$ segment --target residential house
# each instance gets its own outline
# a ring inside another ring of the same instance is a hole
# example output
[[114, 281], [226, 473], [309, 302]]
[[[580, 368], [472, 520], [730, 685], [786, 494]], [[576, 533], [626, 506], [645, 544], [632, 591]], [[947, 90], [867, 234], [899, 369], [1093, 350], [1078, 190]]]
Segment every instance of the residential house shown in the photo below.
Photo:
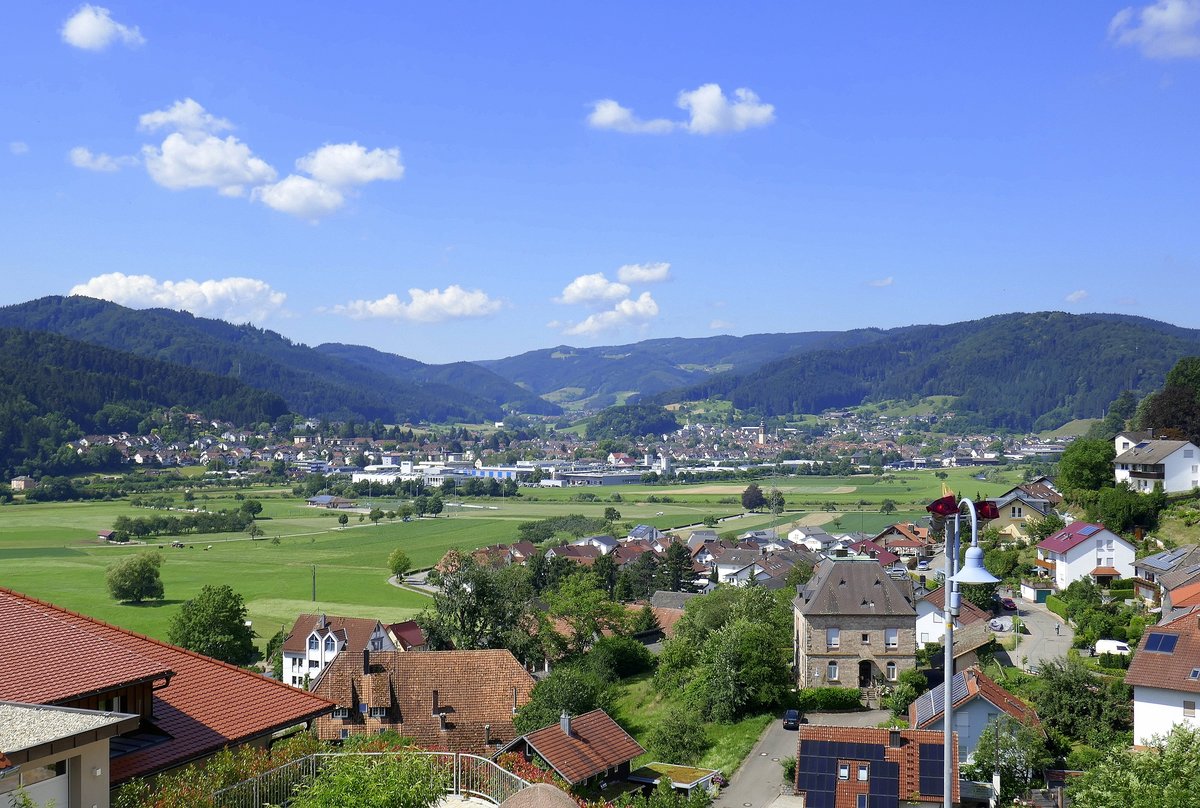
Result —
[[[953, 729], [958, 740], [959, 762], [970, 761], [988, 723], [1005, 713], [1023, 724], [1040, 727], [1040, 722], [1034, 710], [983, 673], [978, 667], [970, 667], [955, 674], [952, 679], [950, 693], [952, 701]], [[936, 731], [940, 734], [944, 733], [944, 684], [938, 684], [909, 705], [909, 725], [915, 729]]]
[[422, 651], [427, 649], [427, 639], [418, 623], [414, 619], [397, 623], [389, 624], [386, 628], [388, 635], [396, 649], [400, 651]]
[[652, 541], [662, 539], [665, 535], [662, 531], [652, 525], [640, 524], [634, 527], [628, 534], [627, 539], [632, 541], [643, 540]]
[[918, 527], [914, 522], [891, 524], [870, 539], [875, 543], [902, 557], [931, 555], [929, 531], [928, 527]]
[[787, 534], [788, 540], [797, 545], [802, 546], [813, 552], [829, 552], [839, 544], [837, 538], [819, 528], [800, 527], [794, 529]]
[[107, 808], [110, 804], [109, 779], [104, 776], [110, 765], [110, 740], [116, 736], [135, 731], [140, 723], [139, 715], [76, 709], [6, 701], [0, 701], [0, 765], [0, 804], [13, 806], [12, 796], [19, 788], [34, 805], [67, 808], [88, 805], [98, 808]]
[[[903, 805], [918, 808], [936, 808], [943, 805], [944, 785], [944, 733], [915, 729], [821, 726], [804, 724], [799, 727], [796, 760], [795, 794], [810, 808], [871, 808]], [[958, 741], [955, 735], [951, 755], [952, 804], [959, 804]]]
[[519, 708], [528, 702], [535, 680], [508, 650], [471, 650], [411, 653], [388, 651], [340, 655], [315, 685], [313, 692], [335, 703], [337, 709], [316, 721], [316, 733], [321, 739], [334, 740], [391, 730], [409, 738], [420, 748], [489, 755], [516, 737], [512, 719]]
[[[1185, 545], [1180, 547], [1135, 560], [1134, 569], [1135, 593], [1149, 605], [1156, 606], [1160, 604], [1167, 589], [1163, 584], [1163, 580], [1179, 585], [1172, 578], [1171, 573], [1196, 567], [1196, 572], [1200, 574], [1200, 545]], [[1193, 576], [1189, 576], [1181, 583], [1185, 583]]]
[[891, 571], [905, 572], [907, 568], [900, 556], [886, 549], [882, 546], [870, 540], [860, 540], [849, 545], [849, 549], [854, 552], [868, 557], [876, 561], [885, 569]]
[[763, 576], [765, 571], [759, 563], [762, 559], [762, 555], [756, 550], [747, 550], [724, 548], [714, 556], [710, 566], [715, 570], [718, 582], [736, 585], [745, 585], [758, 577]]
[[569, 544], [548, 549], [545, 554], [545, 559], [550, 560], [557, 558], [565, 558], [585, 566], [590, 566], [603, 554], [596, 546], [579, 546]]
[[1116, 485], [1126, 484], [1133, 490], [1147, 493], [1153, 491], [1158, 484], [1167, 493], [1180, 493], [1190, 491], [1200, 486], [1200, 453], [1195, 445], [1188, 441], [1166, 440], [1148, 440], [1136, 444], [1127, 450], [1118, 454], [1113, 462]]
[[1147, 430], [1143, 431], [1132, 431], [1119, 433], [1114, 439], [1115, 456], [1118, 456], [1141, 443], [1153, 440], [1154, 438], [1153, 430]]
[[307, 687], [322, 674], [338, 655], [345, 651], [355, 655], [366, 649], [375, 651], [394, 650], [396, 646], [381, 621], [365, 618], [329, 617], [323, 614], [300, 614], [282, 645], [283, 663], [283, 681], [297, 687]]
[[22, 475], [10, 479], [10, 487], [13, 492], [20, 492], [35, 489], [37, 484], [35, 479], [29, 476]]
[[1040, 519], [1053, 512], [1053, 508], [1048, 500], [1036, 497], [1022, 487], [1016, 487], [994, 500], [1000, 516], [989, 523], [989, 527], [993, 527], [999, 532], [1012, 538], [1025, 540], [1029, 538], [1028, 523]]
[[[959, 614], [954, 623], [954, 640], [955, 668], [959, 669], [975, 660], [965, 658], [994, 637], [987, 625], [992, 615], [964, 598], [960, 604]], [[916, 603], [917, 648], [922, 648], [930, 644], [943, 644], [945, 635], [944, 606], [945, 586], [926, 593]]]
[[600, 555], [606, 555], [612, 552], [615, 548], [619, 546], [619, 542], [610, 535], [593, 535], [579, 538], [571, 542], [572, 545], [581, 547], [586, 546], [593, 547], [600, 551]]
[[1148, 746], [1154, 736], [1165, 735], [1176, 725], [1184, 725], [1194, 729], [1200, 727], [1197, 717], [1197, 703], [1200, 699], [1200, 616], [1189, 613], [1147, 630], [1142, 637], [1125, 678], [1125, 683], [1133, 687], [1134, 719], [1134, 745]]
[[841, 560], [827, 559], [818, 564], [809, 582], [798, 587], [794, 602], [794, 661], [798, 687], [832, 685], [868, 688], [882, 681], [895, 681], [901, 671], [916, 667], [916, 607], [910, 579], [892, 579], [875, 560]]
[[1101, 585], [1107, 585], [1113, 578], [1132, 578], [1135, 549], [1132, 544], [1101, 525], [1076, 521], [1037, 544], [1038, 556], [1036, 563], [1040, 574], [1050, 575], [1059, 589], [1065, 589], [1073, 582], [1089, 576]]
[[630, 762], [646, 750], [601, 709], [597, 709], [572, 718], [564, 711], [559, 722], [514, 739], [495, 753], [518, 752], [528, 760], [540, 759], [572, 787], [590, 784], [603, 785], [614, 779], [623, 780], [630, 772]]
[[288, 733], [302, 728], [318, 716], [328, 713], [334, 705], [322, 698], [237, 667], [86, 617], [6, 589], [0, 589], [0, 624], [21, 628], [10, 635], [0, 690], [0, 700], [136, 715], [136, 726], [110, 738], [111, 762], [102, 769], [113, 788], [134, 777], [147, 777], [204, 759], [226, 747], [263, 746]]

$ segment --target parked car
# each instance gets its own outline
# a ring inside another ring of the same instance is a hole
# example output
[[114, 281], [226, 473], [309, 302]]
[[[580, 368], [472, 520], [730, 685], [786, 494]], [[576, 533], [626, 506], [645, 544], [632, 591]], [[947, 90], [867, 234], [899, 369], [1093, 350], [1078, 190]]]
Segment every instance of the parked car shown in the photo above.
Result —
[[1017, 610], [1017, 606], [1011, 597], [1005, 597], [1000, 599], [1000, 605], [1005, 610], [1013, 611]]
[[917, 563], [917, 570], [928, 570], [930, 567], [930, 561], [927, 559], [920, 559]]
[[800, 722], [800, 715], [798, 710], [794, 709], [788, 709], [783, 716], [783, 725], [784, 729], [794, 730], [798, 730]]

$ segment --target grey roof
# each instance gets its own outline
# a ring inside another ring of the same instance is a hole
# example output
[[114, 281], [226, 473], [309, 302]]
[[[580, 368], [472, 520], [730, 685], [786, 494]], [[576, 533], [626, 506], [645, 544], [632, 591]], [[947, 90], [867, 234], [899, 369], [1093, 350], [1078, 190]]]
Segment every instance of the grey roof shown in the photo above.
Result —
[[656, 539], [661, 538], [664, 534], [657, 528], [653, 526], [644, 524], [639, 524], [629, 532], [628, 537], [634, 539]]
[[1034, 497], [1026, 491], [1019, 488], [1015, 488], [995, 500], [996, 507], [1004, 507], [1015, 500], [1019, 500], [1033, 508], [1044, 515], [1050, 511], [1050, 503], [1046, 499]]
[[763, 556], [758, 551], [750, 550], [726, 549], [715, 555], [714, 561], [720, 565], [732, 565], [744, 567], [762, 560]]
[[46, 755], [74, 745], [69, 739], [79, 738], [82, 744], [135, 729], [141, 718], [133, 714], [94, 711], [7, 701], [1, 701], [0, 706], [0, 750], [15, 763], [32, 757], [16, 753], [37, 750], [33, 756]]
[[1146, 464], [1160, 464], [1170, 455], [1189, 444], [1189, 441], [1161, 440], [1151, 440], [1139, 443], [1132, 448], [1120, 454], [1114, 459], [1113, 463]]
[[898, 580], [890, 577], [878, 562], [873, 559], [856, 560], [826, 559], [818, 565], [811, 579], [800, 588], [794, 605], [804, 614], [853, 615], [881, 615], [916, 616], [915, 602], [910, 579]]
[[[944, 684], [940, 684], [920, 695], [915, 703], [916, 707], [916, 727], [924, 727], [927, 722], [941, 715], [944, 708]], [[956, 705], [967, 696], [967, 687], [965, 673], [961, 671], [954, 675], [951, 681], [951, 694], [952, 704]], [[951, 717], [955, 716], [952, 710]]]
[[600, 534], [596, 535], [583, 537], [572, 542], [572, 544], [579, 545], [590, 543], [599, 544], [611, 548], [617, 547], [619, 542], [611, 536], [606, 534]]
[[1194, 558], [1187, 565], [1179, 567], [1158, 577], [1157, 582], [1162, 588], [1169, 591], [1200, 578], [1200, 565]]
[[1186, 545], [1173, 549], [1163, 551], [1154, 555], [1135, 560], [1135, 567], [1141, 567], [1160, 573], [1169, 572], [1183, 566], [1189, 566], [1200, 560], [1199, 554], [1200, 546], [1195, 545]]
[[695, 597], [699, 596], [699, 593], [679, 592], [674, 592], [661, 590], [657, 590], [652, 595], [649, 602], [652, 607], [663, 608], [682, 609], [686, 607], [687, 601]]

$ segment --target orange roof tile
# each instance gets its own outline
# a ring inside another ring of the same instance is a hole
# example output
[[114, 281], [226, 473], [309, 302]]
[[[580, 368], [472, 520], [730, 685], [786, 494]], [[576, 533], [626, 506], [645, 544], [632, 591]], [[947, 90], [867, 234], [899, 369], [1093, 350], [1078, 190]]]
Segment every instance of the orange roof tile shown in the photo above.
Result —
[[[942, 732], [914, 729], [893, 730], [885, 728], [801, 725], [798, 731], [796, 789], [797, 795], [806, 795], [807, 791], [801, 786], [805, 773], [811, 770], [819, 755], [819, 748], [811, 742], [831, 742], [836, 745], [851, 744], [867, 744], [882, 748], [886, 760], [899, 766], [897, 795], [901, 800], [912, 799], [914, 794], [931, 801], [935, 797], [939, 803], [943, 796], [940, 776], [938, 780], [939, 787], [936, 792], [921, 793], [920, 762], [922, 747], [936, 747], [942, 751], [944, 738]], [[954, 733], [951, 753], [953, 786], [952, 802], [959, 803], [958, 752], [958, 734]], [[838, 757], [835, 761], [858, 759], [853, 757]], [[900, 745], [892, 746], [893, 737]], [[848, 786], [856, 781], [833, 781], [846, 782]]]
[[601, 708], [570, 719], [570, 736], [564, 732], [559, 722], [523, 736], [523, 740], [570, 784], [576, 784], [604, 771], [626, 763], [646, 751]]
[[[378, 620], [367, 618], [358, 618], [331, 616], [316, 614], [300, 614], [291, 631], [285, 639], [282, 647], [285, 652], [302, 653], [306, 652], [308, 636], [315, 630], [319, 637], [324, 637], [328, 634], [333, 634], [344, 640], [347, 645], [345, 650], [356, 653], [368, 647], [371, 635], [380, 624]], [[321, 620], [325, 622], [325, 628], [320, 627]]]

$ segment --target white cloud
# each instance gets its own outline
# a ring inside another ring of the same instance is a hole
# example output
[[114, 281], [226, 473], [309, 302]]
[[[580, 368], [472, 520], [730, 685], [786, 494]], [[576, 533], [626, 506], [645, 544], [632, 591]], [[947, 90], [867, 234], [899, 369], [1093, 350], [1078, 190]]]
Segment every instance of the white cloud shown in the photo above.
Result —
[[874, 279], [868, 281], [868, 285], [872, 287], [880, 288], [892, 286], [894, 282], [893, 276], [887, 276], [886, 278]]
[[560, 297], [556, 298], [556, 302], [567, 304], [606, 302], [626, 298], [630, 293], [630, 287], [622, 283], [609, 281], [602, 272], [575, 277], [564, 289]]
[[1118, 12], [1110, 22], [1108, 30], [1109, 38], [1118, 45], [1137, 47], [1145, 57], [1155, 59], [1200, 58], [1200, 0], [1159, 0], [1154, 3], [1140, 8], [1128, 7]]
[[356, 142], [339, 144], [328, 144], [297, 160], [296, 167], [321, 182], [333, 186], [359, 185], [379, 180], [396, 180], [402, 178], [404, 171], [398, 148], [367, 150]]
[[670, 263], [666, 262], [638, 264], [629, 264], [619, 267], [617, 271], [618, 278], [621, 282], [630, 284], [641, 283], [655, 283], [669, 280]]
[[690, 120], [686, 125], [687, 130], [694, 134], [707, 134], [742, 131], [749, 128], [764, 126], [774, 121], [774, 105], [761, 103], [757, 95], [749, 89], [740, 88], [733, 91], [737, 101], [731, 103], [716, 83], [703, 85], [695, 90], [681, 92], [676, 103], [679, 107], [690, 112]]
[[494, 313], [502, 306], [501, 302], [491, 298], [481, 290], [467, 290], [454, 283], [443, 290], [408, 289], [409, 301], [403, 301], [394, 293], [374, 301], [360, 300], [333, 307], [332, 312], [356, 319], [384, 318], [409, 320], [419, 322], [436, 322], [445, 320], [481, 317]]
[[8, 144], [9, 151], [12, 155], [19, 156], [25, 155], [29, 152], [29, 148], [28, 144], [22, 141], [13, 141]]
[[1088, 297], [1088, 291], [1080, 289], [1069, 293], [1065, 298], [1065, 302], [1072, 303], [1077, 303], [1082, 301]]
[[252, 193], [252, 198], [276, 210], [310, 220], [314, 220], [335, 211], [344, 204], [345, 198], [340, 191], [324, 183], [302, 176], [293, 174], [276, 183], [255, 188]]
[[715, 319], [710, 322], [708, 326], [710, 330], [728, 330], [733, 328], [734, 324], [728, 321], [719, 319]]
[[115, 272], [94, 277], [85, 283], [73, 287], [69, 294], [103, 299], [134, 308], [158, 307], [189, 311], [199, 315], [210, 315], [237, 322], [265, 319], [282, 308], [287, 295], [274, 289], [264, 281], [242, 277], [206, 280], [160, 281], [148, 275], [131, 275]]
[[610, 310], [593, 314], [581, 322], [567, 328], [564, 332], [569, 335], [593, 335], [631, 325], [647, 322], [659, 314], [659, 307], [648, 292], [643, 292], [636, 300], [627, 298], [619, 302]]
[[139, 115], [139, 129], [150, 132], [162, 129], [191, 133], [214, 133], [234, 128], [231, 122], [226, 119], [216, 117], [206, 111], [203, 106], [190, 97], [183, 100], [177, 101], [169, 108]]
[[130, 156], [112, 156], [105, 153], [93, 153], [86, 147], [80, 146], [71, 149], [68, 155], [69, 161], [76, 167], [93, 171], [104, 172], [114, 172], [128, 166], [137, 164], [137, 158]]
[[130, 47], [140, 46], [146, 41], [136, 26], [128, 26], [117, 22], [111, 18], [110, 11], [106, 8], [85, 4], [66, 20], [60, 32], [64, 42], [78, 48], [95, 51], [102, 51], [117, 40]]
[[142, 156], [151, 178], [160, 185], [173, 190], [208, 187], [216, 188], [224, 196], [241, 196], [246, 185], [257, 185], [273, 181], [277, 175], [275, 169], [252, 153], [249, 147], [231, 135], [223, 139], [208, 134], [173, 132], [158, 147], [143, 145]]
[[665, 119], [642, 120], [637, 118], [629, 108], [623, 107], [613, 99], [604, 99], [593, 103], [593, 108], [587, 119], [588, 125], [598, 129], [610, 129], [621, 132], [639, 134], [664, 134], [670, 132], [681, 124]]

